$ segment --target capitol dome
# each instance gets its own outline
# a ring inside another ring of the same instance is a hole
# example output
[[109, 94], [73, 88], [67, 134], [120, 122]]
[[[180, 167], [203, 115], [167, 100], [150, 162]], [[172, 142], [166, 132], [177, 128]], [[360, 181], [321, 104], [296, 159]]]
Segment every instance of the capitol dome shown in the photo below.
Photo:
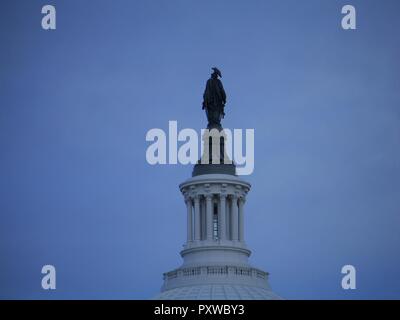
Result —
[[[209, 123], [203, 135], [203, 153], [200, 160], [194, 167], [191, 178], [180, 184], [179, 188], [184, 197], [186, 208], [186, 231], [187, 239], [180, 253], [183, 259], [182, 266], [163, 274], [164, 280], [160, 294], [156, 295], [153, 299], [216, 300], [225, 300], [282, 299], [271, 291], [268, 281], [268, 273], [252, 266], [247, 259], [252, 255], [245, 242], [244, 232], [245, 212], [244, 207], [251, 185], [236, 175], [236, 167], [226, 151], [228, 135], [222, 127], [220, 121], [224, 113], [219, 112], [224, 108], [206, 108]], [[205, 105], [211, 101], [216, 101], [225, 94], [219, 81], [217, 87], [209, 86], [209, 81], [204, 97], [210, 97]]]
[[271, 300], [282, 299], [272, 291], [268, 282], [269, 273], [250, 265], [248, 259], [251, 253], [244, 240], [244, 204], [251, 185], [235, 175], [209, 173], [203, 167], [200, 174], [192, 177], [180, 185], [180, 189], [185, 198], [187, 210], [187, 240], [180, 253], [183, 259], [183, 264], [179, 267], [163, 274], [164, 282], [160, 293], [152, 299], [165, 300]]

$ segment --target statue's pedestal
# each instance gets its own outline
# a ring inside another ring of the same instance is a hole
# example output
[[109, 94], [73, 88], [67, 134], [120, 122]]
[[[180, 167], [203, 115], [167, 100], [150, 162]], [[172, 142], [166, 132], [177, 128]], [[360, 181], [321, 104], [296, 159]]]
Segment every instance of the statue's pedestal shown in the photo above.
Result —
[[232, 161], [229, 157], [227, 150], [227, 135], [221, 126], [216, 126], [218, 127], [213, 127], [204, 131], [202, 138], [203, 144], [203, 151], [202, 156], [198, 163], [194, 167], [192, 174], [192, 176], [195, 176], [203, 174], [221, 174], [236, 175], [236, 171], [235, 166]]
[[236, 174], [236, 168], [234, 164], [202, 164], [200, 163], [195, 165], [193, 169], [192, 174], [193, 177], [206, 174], [222, 174], [235, 176]]

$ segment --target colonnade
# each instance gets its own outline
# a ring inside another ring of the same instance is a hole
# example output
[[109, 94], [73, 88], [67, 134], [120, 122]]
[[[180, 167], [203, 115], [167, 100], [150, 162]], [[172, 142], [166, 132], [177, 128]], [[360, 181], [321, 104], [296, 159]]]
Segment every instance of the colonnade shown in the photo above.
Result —
[[206, 240], [223, 240], [244, 241], [244, 209], [245, 197], [234, 194], [215, 194], [210, 193], [202, 195], [186, 196], [185, 199], [187, 210], [187, 242]]

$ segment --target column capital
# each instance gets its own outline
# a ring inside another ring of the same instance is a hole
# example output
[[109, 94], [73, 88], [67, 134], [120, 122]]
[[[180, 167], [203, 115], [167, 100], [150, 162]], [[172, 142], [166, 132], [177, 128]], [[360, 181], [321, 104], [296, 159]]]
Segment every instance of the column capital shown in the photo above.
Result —
[[222, 183], [221, 187], [220, 188], [220, 192], [222, 193], [226, 193], [227, 191], [228, 185], [226, 183]]
[[207, 193], [205, 194], [204, 195], [207, 200], [208, 200], [213, 198], [213, 194], [211, 193]]
[[189, 196], [195, 201], [200, 199], [200, 195], [197, 193], [193, 193]]
[[187, 192], [185, 193], [186, 192], [183, 193], [184, 195], [187, 194], [193, 201], [197, 193], [196, 186], [193, 186], [193, 185], [189, 187], [189, 190], [186, 189], [185, 191]]
[[184, 199], [185, 203], [192, 203], [192, 199], [191, 195], [185, 195]]

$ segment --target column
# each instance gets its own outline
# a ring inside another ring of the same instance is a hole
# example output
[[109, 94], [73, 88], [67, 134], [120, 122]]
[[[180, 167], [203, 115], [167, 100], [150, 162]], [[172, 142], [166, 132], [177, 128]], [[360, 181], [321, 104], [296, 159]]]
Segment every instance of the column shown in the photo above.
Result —
[[244, 241], [244, 206], [245, 200], [242, 196], [240, 199], [239, 197], [239, 241]]
[[213, 238], [213, 221], [212, 202], [212, 195], [207, 193], [206, 198], [206, 236], [207, 240], [212, 240]]
[[231, 233], [232, 231], [232, 240], [238, 240], [238, 208], [237, 199], [238, 199], [237, 195], [233, 195], [232, 198], [232, 213], [231, 217], [232, 221], [231, 222], [232, 228]]
[[226, 240], [226, 195], [224, 194], [220, 194], [220, 203], [218, 215], [219, 215], [218, 219], [219, 223], [219, 238], [222, 240]]
[[200, 200], [198, 195], [197, 194], [194, 198], [194, 221], [195, 219], [194, 228], [194, 240], [199, 241], [200, 239], [200, 227], [201, 223], [200, 216]]
[[192, 227], [193, 229], [192, 216], [192, 201], [190, 197], [187, 197], [185, 200], [187, 208], [187, 242], [189, 242], [193, 240]]
[[205, 240], [206, 238], [206, 219], [205, 204], [205, 200], [203, 196], [200, 200], [200, 204], [201, 220], [201, 237], [200, 235], [201, 240]]
[[231, 217], [230, 202], [231, 202], [229, 197], [227, 197], [226, 200], [226, 236], [227, 240], [231, 240]]

